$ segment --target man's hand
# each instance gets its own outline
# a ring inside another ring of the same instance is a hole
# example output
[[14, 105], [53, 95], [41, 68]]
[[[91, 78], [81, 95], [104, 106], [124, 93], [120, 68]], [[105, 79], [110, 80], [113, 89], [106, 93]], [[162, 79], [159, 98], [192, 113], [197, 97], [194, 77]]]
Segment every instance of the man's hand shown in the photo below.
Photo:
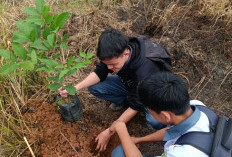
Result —
[[97, 150], [99, 150], [99, 152], [106, 150], [107, 145], [110, 139], [110, 138], [114, 133], [109, 130], [109, 128], [107, 129], [102, 132], [96, 137], [95, 142], [98, 142], [96, 149]]
[[68, 97], [69, 93], [64, 89], [62, 88], [64, 87], [62, 87], [58, 89], [58, 91], [62, 98], [63, 97]]

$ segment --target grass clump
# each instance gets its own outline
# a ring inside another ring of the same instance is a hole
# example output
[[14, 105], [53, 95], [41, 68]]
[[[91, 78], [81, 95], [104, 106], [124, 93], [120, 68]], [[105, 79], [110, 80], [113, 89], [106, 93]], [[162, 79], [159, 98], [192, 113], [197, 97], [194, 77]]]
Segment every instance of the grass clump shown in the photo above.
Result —
[[202, 14], [210, 16], [212, 16], [215, 21], [218, 21], [218, 19], [224, 20], [227, 24], [228, 25], [232, 23], [232, 1], [230, 0], [200, 0], [199, 3], [201, 7], [202, 11], [201, 9]]

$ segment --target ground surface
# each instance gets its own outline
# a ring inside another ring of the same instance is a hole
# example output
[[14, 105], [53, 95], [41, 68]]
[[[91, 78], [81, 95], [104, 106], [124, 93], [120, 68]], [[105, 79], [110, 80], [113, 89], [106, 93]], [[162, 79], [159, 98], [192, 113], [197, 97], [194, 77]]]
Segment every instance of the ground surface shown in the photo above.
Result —
[[[36, 140], [39, 144], [35, 151], [37, 152], [36, 156], [42, 156], [46, 157], [57, 156], [68, 157], [73, 156], [88, 157], [97, 156], [104, 157], [108, 157], [114, 148], [120, 143], [119, 139], [116, 135], [112, 137], [110, 141], [106, 151], [99, 153], [95, 150], [96, 144], [93, 139], [110, 124], [115, 119], [119, 116], [121, 112], [113, 112], [109, 110], [108, 105], [104, 102], [92, 100], [90, 99], [88, 103], [88, 108], [85, 107], [82, 120], [77, 122], [72, 123], [68, 122], [62, 120], [60, 115], [57, 111], [57, 107], [48, 103], [44, 102], [34, 102], [28, 105], [32, 108], [37, 110], [33, 113], [28, 113], [24, 114], [24, 118], [28, 121], [33, 121], [34, 126], [29, 129], [32, 131], [28, 142]], [[152, 131], [152, 130], [148, 128], [143, 118], [144, 118], [142, 114], [139, 115], [127, 125], [131, 134], [137, 136], [146, 134]], [[146, 144], [141, 146], [141, 150], [144, 150], [148, 156], [153, 154], [145, 151], [147, 151], [155, 147], [157, 150], [154, 152], [162, 152], [162, 147], [159, 143], [157, 144]], [[30, 154], [28, 151], [28, 155]]]
[[[231, 25], [227, 25], [219, 20], [216, 22], [210, 17], [200, 15], [197, 7], [191, 6], [181, 7], [186, 4], [176, 4], [180, 8], [171, 10], [175, 16], [166, 15], [166, 24], [156, 15], [152, 15], [149, 11], [149, 7], [145, 13], [144, 8], [138, 5], [134, 5], [130, 9], [122, 8], [108, 8], [108, 12], [112, 12], [111, 17], [116, 19], [118, 23], [108, 23], [95, 19], [104, 17], [100, 9], [84, 16], [73, 15], [67, 27], [64, 31], [70, 34], [69, 42], [70, 50], [70, 55], [75, 55], [80, 48], [78, 41], [89, 39], [94, 41], [81, 45], [87, 51], [94, 51], [96, 44], [96, 36], [102, 28], [113, 27], [121, 30], [129, 35], [142, 35], [152, 39], [162, 44], [169, 50], [173, 57], [173, 72], [179, 75], [185, 80], [188, 85], [191, 98], [200, 100], [219, 114], [223, 114], [232, 117], [232, 102], [231, 97], [232, 77], [231, 73], [232, 69], [232, 36], [232, 29]], [[39, 144], [33, 146], [37, 156], [42, 156], [46, 157], [55, 156], [60, 156], [64, 157], [75, 156], [85, 157], [97, 156], [108, 157], [113, 148], [119, 143], [117, 135], [112, 139], [106, 151], [99, 154], [94, 151], [95, 144], [93, 141], [94, 137], [110, 125], [122, 112], [113, 112], [108, 109], [109, 103], [98, 99], [94, 97], [85, 90], [78, 93], [83, 106], [83, 117], [81, 121], [73, 123], [62, 121], [56, 106], [43, 102], [34, 101], [27, 105], [36, 109], [34, 113], [25, 113], [23, 117], [33, 124], [29, 129], [31, 129], [31, 136], [28, 141], [35, 141]], [[152, 132], [147, 126], [142, 113], [134, 118], [128, 125], [129, 131], [131, 135], [142, 136]], [[141, 144], [140, 149], [147, 155], [161, 155], [163, 143], [152, 144]], [[89, 73], [93, 69], [96, 62], [94, 61], [88, 68], [79, 72], [77, 76], [73, 76], [72, 80], [76, 83]], [[80, 33], [80, 25], [87, 24], [92, 32], [84, 35]], [[168, 4], [160, 3], [160, 8], [164, 10], [168, 8]], [[95, 21], [96, 25], [91, 25], [91, 21]], [[153, 20], [147, 21], [147, 16]], [[127, 25], [126, 22], [131, 23]]]

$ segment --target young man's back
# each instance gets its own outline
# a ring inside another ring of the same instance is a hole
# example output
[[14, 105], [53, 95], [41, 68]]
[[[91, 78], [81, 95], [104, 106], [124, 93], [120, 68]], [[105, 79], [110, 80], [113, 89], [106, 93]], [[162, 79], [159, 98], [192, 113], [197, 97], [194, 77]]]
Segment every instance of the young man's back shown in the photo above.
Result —
[[[172, 130], [170, 129], [169, 131], [171, 135], [168, 135], [170, 136], [163, 139], [168, 142], [165, 143], [164, 150], [163, 156], [164, 155], [165, 157], [165, 155], [169, 157], [187, 157], [185, 156], [192, 157], [208, 157], [208, 155], [194, 147], [190, 145], [176, 145], [175, 143], [181, 135], [182, 135], [188, 132], [195, 131], [208, 132], [210, 131], [209, 124], [209, 120], [205, 113], [197, 109], [197, 113], [193, 113], [193, 115], [187, 119], [182, 123], [174, 127], [179, 127], [177, 128]], [[196, 105], [204, 105], [203, 103], [197, 100], [192, 100], [191, 99], [190, 104], [193, 107], [191, 108], [196, 108]], [[194, 123], [195, 121], [195, 123], [193, 126], [183, 133], [183, 129], [184, 131], [190, 125]], [[178, 136], [174, 138], [169, 137], [173, 135], [174, 136]]]

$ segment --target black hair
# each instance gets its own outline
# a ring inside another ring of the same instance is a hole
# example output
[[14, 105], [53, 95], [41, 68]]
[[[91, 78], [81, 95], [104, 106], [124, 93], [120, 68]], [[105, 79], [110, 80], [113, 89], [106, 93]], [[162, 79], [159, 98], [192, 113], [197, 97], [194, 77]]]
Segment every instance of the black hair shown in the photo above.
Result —
[[177, 115], [180, 115], [185, 113], [190, 107], [190, 99], [186, 85], [184, 81], [179, 77], [178, 76], [168, 72], [158, 72], [151, 75], [140, 83], [138, 87], [138, 94], [141, 101], [144, 105], [157, 113], [160, 113], [160, 111], [170, 111]]
[[106, 30], [102, 32], [99, 38], [98, 42], [97, 53], [97, 57], [101, 60], [110, 59], [114, 57], [119, 57], [124, 51], [128, 46], [129, 41], [128, 37], [121, 32], [117, 30], [113, 29], [106, 29]]

